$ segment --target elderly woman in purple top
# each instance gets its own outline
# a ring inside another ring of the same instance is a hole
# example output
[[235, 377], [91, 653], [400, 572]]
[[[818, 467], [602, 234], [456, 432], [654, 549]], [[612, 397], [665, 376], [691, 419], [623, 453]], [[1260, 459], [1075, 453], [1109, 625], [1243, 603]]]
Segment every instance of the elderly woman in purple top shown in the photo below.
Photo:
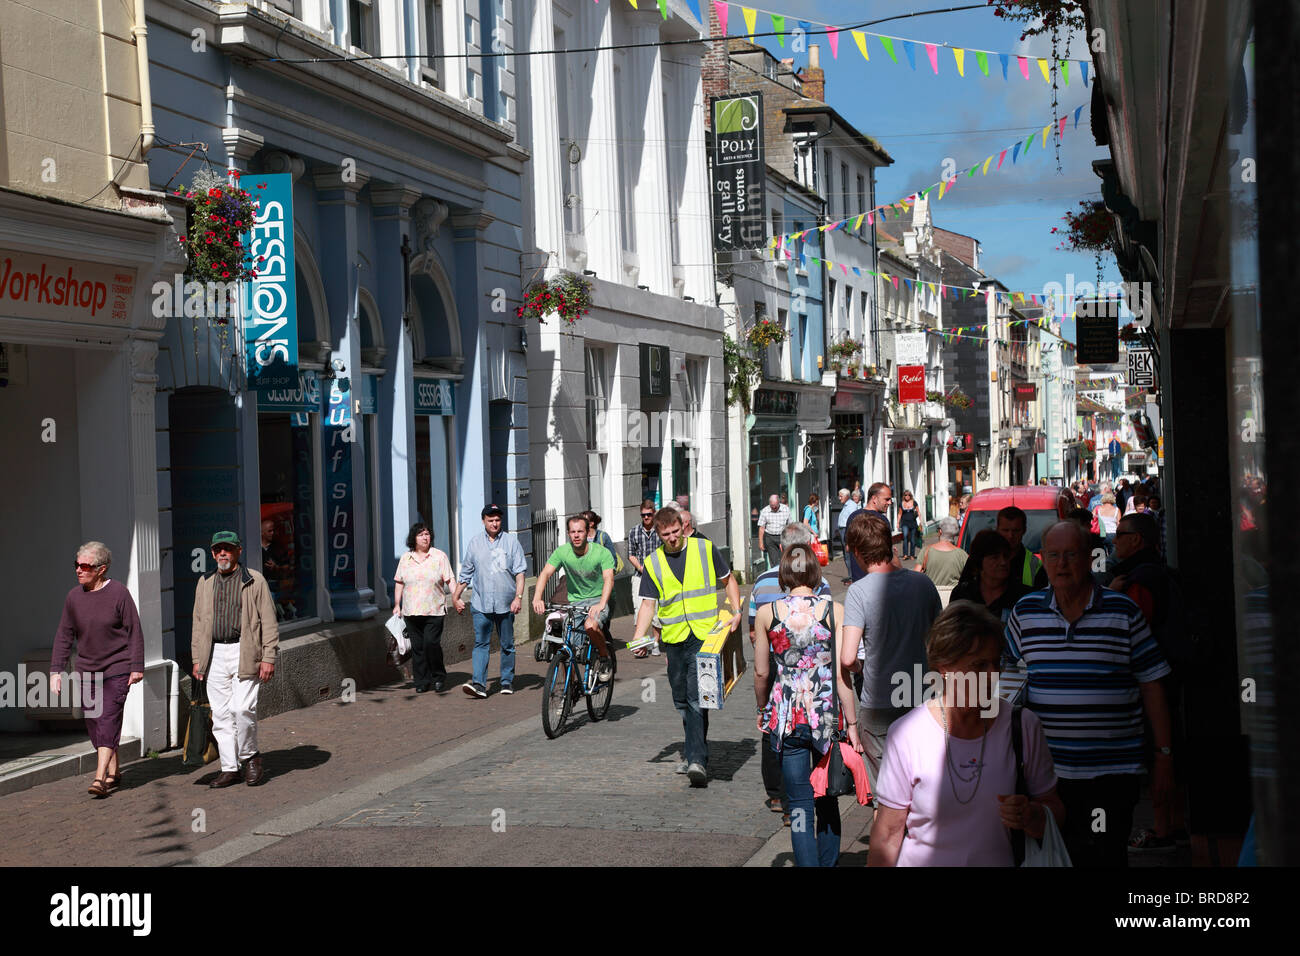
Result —
[[92, 541], [81, 546], [76, 555], [76, 572], [79, 584], [68, 593], [55, 641], [51, 665], [51, 690], [56, 697], [62, 690], [62, 681], [75, 643], [77, 658], [77, 669], [87, 730], [98, 757], [96, 776], [87, 791], [96, 798], [104, 798], [117, 789], [120, 781], [117, 750], [120, 742], [124, 706], [129, 686], [143, 679], [144, 657], [143, 637], [139, 616], [129, 590], [121, 583], [107, 577], [112, 554], [102, 542]]

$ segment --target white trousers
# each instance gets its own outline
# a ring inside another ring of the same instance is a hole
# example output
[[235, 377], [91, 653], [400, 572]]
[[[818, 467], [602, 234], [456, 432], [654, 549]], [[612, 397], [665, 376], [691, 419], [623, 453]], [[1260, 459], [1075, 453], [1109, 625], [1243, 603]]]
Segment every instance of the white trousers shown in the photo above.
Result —
[[214, 643], [212, 660], [207, 677], [208, 698], [212, 709], [214, 735], [216, 739], [223, 771], [238, 772], [240, 764], [258, 752], [256, 730], [256, 714], [260, 681], [238, 679], [240, 645], [236, 643]]

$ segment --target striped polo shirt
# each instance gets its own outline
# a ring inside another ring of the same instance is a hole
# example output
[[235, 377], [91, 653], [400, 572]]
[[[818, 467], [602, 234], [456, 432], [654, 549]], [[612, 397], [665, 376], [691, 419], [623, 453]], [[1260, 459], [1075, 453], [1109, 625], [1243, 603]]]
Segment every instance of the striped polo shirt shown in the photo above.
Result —
[[1139, 685], [1168, 675], [1171, 671], [1138, 606], [1124, 594], [1094, 586], [1092, 598], [1081, 617], [1071, 624], [1059, 613], [1053, 588], [1032, 592], [1018, 601], [1007, 623], [1006, 638], [1012, 661], [1023, 656], [1027, 670], [1027, 706], [1035, 712], [1042, 724], [1060, 778], [1087, 779], [1109, 774], [1138, 773], [1143, 770], [1143, 707]]

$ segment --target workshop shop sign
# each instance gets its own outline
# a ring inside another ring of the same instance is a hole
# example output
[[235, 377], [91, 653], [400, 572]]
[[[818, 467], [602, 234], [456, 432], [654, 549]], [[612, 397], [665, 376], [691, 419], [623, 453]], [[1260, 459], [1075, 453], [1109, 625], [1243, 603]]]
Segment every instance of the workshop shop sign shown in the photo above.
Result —
[[18, 252], [0, 251], [0, 316], [105, 326], [128, 326], [133, 305], [136, 277], [136, 271], [113, 266]]
[[244, 185], [259, 204], [253, 228], [246, 234], [245, 245], [259, 275], [247, 283], [246, 300], [244, 305], [247, 379], [249, 389], [258, 392], [273, 390], [293, 389], [298, 386], [297, 356], [296, 283], [292, 194], [292, 174], [266, 174]]
[[719, 252], [761, 248], [765, 242], [766, 224], [762, 118], [763, 112], [761, 92], [710, 99], [713, 122], [711, 182], [714, 250]]

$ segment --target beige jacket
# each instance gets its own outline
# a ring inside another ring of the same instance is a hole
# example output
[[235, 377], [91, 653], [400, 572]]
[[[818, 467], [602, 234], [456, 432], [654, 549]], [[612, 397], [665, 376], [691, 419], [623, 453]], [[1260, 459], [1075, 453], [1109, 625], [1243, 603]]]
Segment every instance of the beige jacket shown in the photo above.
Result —
[[[240, 623], [240, 648], [238, 678], [248, 680], [257, 679], [260, 662], [275, 664], [278, 650], [278, 626], [275, 608], [267, 582], [262, 574], [241, 566], [239, 572], [241, 578], [239, 595], [241, 608]], [[212, 570], [197, 582], [192, 625], [191, 648], [193, 662], [199, 665], [199, 672], [206, 677], [210, 666], [213, 644], [214, 589], [213, 578], [219, 571]]]

